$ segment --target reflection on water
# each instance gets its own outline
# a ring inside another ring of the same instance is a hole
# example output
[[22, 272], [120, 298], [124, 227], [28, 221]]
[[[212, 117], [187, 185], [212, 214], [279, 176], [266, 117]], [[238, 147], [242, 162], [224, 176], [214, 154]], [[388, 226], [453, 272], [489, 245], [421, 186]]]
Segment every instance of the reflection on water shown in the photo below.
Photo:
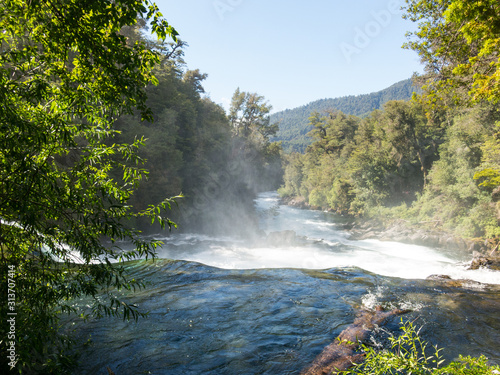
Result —
[[[500, 285], [481, 285], [472, 283], [463, 287], [449, 287], [439, 281], [422, 279], [432, 273], [468, 272], [459, 263], [462, 259], [427, 248], [375, 241], [350, 241], [347, 233], [340, 229], [333, 215], [276, 205], [276, 195], [266, 194], [256, 202], [265, 232], [291, 230], [308, 239], [300, 246], [268, 247], [262, 242], [251, 243], [241, 239], [191, 235], [173, 236], [168, 239], [159, 256], [186, 260], [135, 261], [128, 264], [128, 272], [148, 283], [146, 289], [124, 297], [150, 312], [149, 317], [133, 324], [110, 318], [71, 326], [82, 340], [91, 335], [93, 344], [82, 352], [82, 364], [77, 373], [86, 374], [104, 373], [107, 365], [117, 374], [299, 374], [354, 318], [358, 309], [379, 305], [413, 310], [403, 319], [417, 319], [425, 339], [446, 349], [447, 359], [454, 359], [460, 353], [474, 355], [484, 354], [500, 364], [500, 316]], [[400, 317], [395, 317], [386, 328], [392, 331], [397, 329]]]

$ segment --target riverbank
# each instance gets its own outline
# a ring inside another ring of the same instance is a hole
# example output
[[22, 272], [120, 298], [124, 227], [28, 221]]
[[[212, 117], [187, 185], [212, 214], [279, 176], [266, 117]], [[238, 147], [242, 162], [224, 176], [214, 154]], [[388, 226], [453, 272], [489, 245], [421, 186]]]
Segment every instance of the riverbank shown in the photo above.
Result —
[[[460, 237], [453, 233], [440, 229], [436, 223], [434, 223], [434, 228], [430, 228], [428, 223], [415, 224], [403, 219], [378, 219], [356, 218], [353, 217], [351, 221], [343, 226], [349, 231], [352, 239], [360, 240], [367, 239], [377, 239], [383, 241], [391, 241], [424, 246], [434, 248], [439, 248], [451, 250], [457, 250], [461, 252], [467, 253], [471, 260], [470, 265], [470, 269], [476, 269], [483, 267], [495, 270], [500, 270], [500, 239], [473, 238], [466, 238]], [[282, 204], [304, 209], [321, 210], [321, 207], [314, 207], [310, 205], [301, 197], [284, 197], [279, 200]]]

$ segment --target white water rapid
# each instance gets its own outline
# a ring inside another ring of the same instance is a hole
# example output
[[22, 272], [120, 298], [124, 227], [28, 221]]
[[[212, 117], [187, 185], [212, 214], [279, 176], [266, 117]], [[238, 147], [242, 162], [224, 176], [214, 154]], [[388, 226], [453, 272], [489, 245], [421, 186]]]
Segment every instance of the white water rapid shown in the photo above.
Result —
[[[500, 273], [485, 269], [475, 270], [468, 270], [467, 258], [458, 251], [435, 249], [427, 247], [379, 240], [350, 240], [348, 232], [342, 229], [335, 215], [318, 211], [304, 210], [278, 204], [279, 199], [276, 193], [262, 193], [256, 201], [256, 208], [260, 216], [260, 227], [263, 231], [261, 241], [245, 241], [240, 238], [224, 237], [214, 237], [196, 234], [175, 234], [160, 239], [166, 243], [158, 252], [158, 257], [199, 262], [207, 265], [225, 269], [299, 268], [304, 269], [326, 269], [344, 267], [357, 267], [378, 275], [411, 279], [424, 279], [431, 275], [447, 275], [454, 279], [466, 279], [488, 284], [500, 284]], [[292, 244], [286, 242], [270, 245], [264, 240], [267, 234], [284, 230], [294, 231], [301, 242]]]

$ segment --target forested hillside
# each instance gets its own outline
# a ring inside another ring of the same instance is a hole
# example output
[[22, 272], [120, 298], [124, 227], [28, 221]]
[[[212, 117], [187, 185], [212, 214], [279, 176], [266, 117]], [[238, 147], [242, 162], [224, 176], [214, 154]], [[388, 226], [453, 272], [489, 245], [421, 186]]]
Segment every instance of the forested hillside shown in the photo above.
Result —
[[481, 237], [491, 239], [494, 244], [500, 233], [500, 113], [498, 105], [500, 98], [499, 30], [497, 25], [498, 3], [491, 1], [483, 7], [457, 1], [444, 8], [433, 2], [410, 1], [406, 17], [421, 22], [419, 31], [415, 32], [406, 47], [418, 52], [426, 68], [426, 74], [418, 79], [423, 84], [423, 93], [408, 101], [388, 101], [381, 110], [375, 110], [365, 117], [352, 116], [342, 112], [314, 113], [310, 118], [314, 143], [307, 148], [305, 154], [293, 153], [287, 156], [283, 188], [279, 189], [282, 196], [302, 200], [310, 205], [353, 216], [383, 220], [401, 219], [415, 227], [438, 228], [469, 238]]
[[[277, 131], [269, 122], [270, 107], [262, 96], [236, 90], [230, 113], [226, 114], [223, 108], [202, 96], [204, 90], [202, 85], [206, 75], [196, 70], [189, 70], [182, 61], [183, 43], [166, 47], [164, 59], [154, 72], [159, 84], [147, 88], [148, 99], [146, 103], [153, 113], [153, 120], [144, 122], [136, 115], [120, 117], [114, 126], [121, 132], [117, 142], [130, 142], [137, 137], [145, 137], [145, 145], [138, 153], [146, 162], [145, 167], [148, 172], [148, 178], [140, 184], [131, 201], [135, 209], [143, 209], [162, 200], [166, 196], [183, 195], [173, 206], [169, 218], [177, 224], [180, 231], [220, 231], [229, 228], [235, 229], [235, 222], [251, 222], [251, 218], [245, 218], [253, 204], [253, 199], [258, 191], [277, 189], [281, 181], [281, 171], [280, 144], [269, 142], [269, 137]], [[144, 231], [157, 231], [158, 227], [151, 227], [147, 220], [140, 220], [133, 223]], [[255, 111], [249, 116], [250, 109]]]
[[[220, 106], [202, 97], [204, 74], [187, 68], [182, 60], [183, 43], [177, 38], [178, 33], [163, 17], [154, 3], [147, 1], [124, 0], [111, 3], [104, 0], [82, 1], [0, 1], [0, 241], [1, 288], [5, 297], [0, 313], [5, 318], [10, 315], [10, 324], [0, 325], [2, 355], [0, 362], [1, 373], [36, 374], [67, 374], [74, 363], [71, 339], [58, 329], [61, 313], [74, 313], [82, 318], [112, 316], [134, 319], [147, 314], [123, 298], [122, 290], [134, 290], [145, 285], [125, 272], [124, 261], [154, 257], [158, 241], [142, 235], [154, 223], [154, 230], [173, 228], [177, 225], [185, 230], [206, 230], [235, 229], [237, 223], [249, 224], [243, 215], [258, 190], [276, 188], [281, 176], [280, 145], [269, 141], [275, 130], [269, 122], [270, 107], [262, 96], [236, 90], [229, 117]], [[132, 243], [134, 250], [126, 251], [119, 246]], [[155, 40], [145, 37], [147, 30], [151, 30]], [[84, 297], [84, 305], [74, 303]]]
[[288, 109], [271, 115], [271, 121], [279, 123], [279, 130], [273, 141], [282, 141], [283, 149], [287, 152], [295, 151], [303, 153], [307, 146], [312, 143], [312, 139], [306, 135], [312, 128], [309, 122], [309, 117], [312, 112], [341, 111], [346, 114], [354, 115], [362, 117], [366, 117], [370, 112], [376, 109], [381, 109], [385, 103], [391, 100], [409, 100], [413, 92], [418, 90], [412, 83], [412, 79], [407, 79], [394, 84], [387, 88], [380, 91], [368, 94], [353, 96], [348, 96], [331, 99], [322, 99], [294, 109]]
[[[137, 301], [150, 300], [184, 332], [187, 341], [179, 341], [178, 331], [165, 332], [154, 351], [161, 352], [172, 337], [174, 349], [189, 341], [204, 350], [193, 337], [207, 336], [209, 342], [216, 325], [198, 336], [183, 313], [193, 308], [187, 299], [171, 309], [157, 298], [159, 293], [195, 291], [204, 318], [216, 293], [224, 297], [217, 308], [225, 309], [250, 336], [229, 326], [231, 340], [221, 339], [220, 358], [210, 350], [206, 354], [214, 358], [213, 371], [236, 373], [245, 367], [267, 373], [298, 356], [260, 357], [273, 367], [257, 368], [251, 357], [237, 358], [246, 350], [241, 344], [259, 330], [249, 323], [259, 309], [247, 303], [248, 319], [234, 314], [245, 304], [234, 304], [245, 288], [264, 280], [280, 283], [267, 268], [264, 273], [228, 270], [217, 274], [214, 267], [185, 262], [170, 262], [173, 268], [145, 265], [144, 259], [154, 258], [159, 243], [145, 232], [173, 229], [236, 235], [252, 228], [255, 218], [253, 199], [258, 191], [278, 189], [281, 196], [353, 217], [374, 218], [379, 221], [399, 220], [417, 227], [443, 229], [462, 236], [487, 238], [498, 250], [500, 233], [500, 6], [497, 0], [465, 1], [406, 0], [406, 18], [419, 22], [419, 29], [412, 34], [406, 47], [418, 52], [427, 70], [417, 81], [424, 86], [418, 95], [408, 79], [374, 94], [320, 101], [270, 117], [271, 106], [263, 96], [235, 89], [229, 113], [203, 95], [204, 72], [187, 67], [183, 60], [184, 43], [151, 0], [35, 0], [0, 0], [0, 281], [4, 299], [0, 307], [3, 322], [0, 326], [0, 373], [33, 374], [72, 374], [77, 355], [71, 335], [74, 325], [61, 326], [62, 313], [89, 320], [112, 316], [135, 320], [148, 314]], [[276, 271], [290, 286], [283, 289], [285, 313], [291, 305], [286, 291], [298, 289], [295, 278], [298, 273], [318, 279], [317, 272]], [[135, 301], [128, 293], [152, 284], [159, 288]], [[122, 339], [129, 335], [120, 329], [111, 332], [121, 347], [132, 350]], [[267, 330], [285, 334], [281, 326], [267, 326], [268, 319], [258, 317]], [[134, 273], [126, 262], [136, 260], [145, 272]], [[130, 361], [150, 353], [139, 339], [140, 350]], [[260, 306], [276, 299], [277, 293], [269, 283], [271, 291]], [[235, 348], [234, 364], [228, 365], [228, 345]], [[160, 283], [140, 274], [163, 273]], [[345, 316], [352, 302], [348, 297], [339, 312]], [[266, 337], [254, 348], [265, 350], [271, 341]], [[281, 139], [289, 150], [304, 151], [283, 154]], [[276, 305], [268, 304], [275, 323]], [[262, 297], [250, 289], [249, 300]], [[165, 357], [160, 358], [159, 369], [165, 371]], [[301, 342], [302, 332], [289, 342]], [[181, 361], [183, 371], [192, 365]], [[183, 289], [188, 281], [194, 288]]]

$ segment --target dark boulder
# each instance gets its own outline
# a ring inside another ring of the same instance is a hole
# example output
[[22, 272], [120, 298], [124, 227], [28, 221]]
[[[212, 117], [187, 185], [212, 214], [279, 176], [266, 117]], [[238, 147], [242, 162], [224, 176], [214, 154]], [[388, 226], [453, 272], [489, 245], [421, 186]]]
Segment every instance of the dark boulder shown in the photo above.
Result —
[[500, 270], [500, 256], [496, 255], [487, 255], [474, 251], [473, 254], [473, 258], [470, 265], [468, 269], [473, 270], [481, 268], [487, 268], [493, 270]]

